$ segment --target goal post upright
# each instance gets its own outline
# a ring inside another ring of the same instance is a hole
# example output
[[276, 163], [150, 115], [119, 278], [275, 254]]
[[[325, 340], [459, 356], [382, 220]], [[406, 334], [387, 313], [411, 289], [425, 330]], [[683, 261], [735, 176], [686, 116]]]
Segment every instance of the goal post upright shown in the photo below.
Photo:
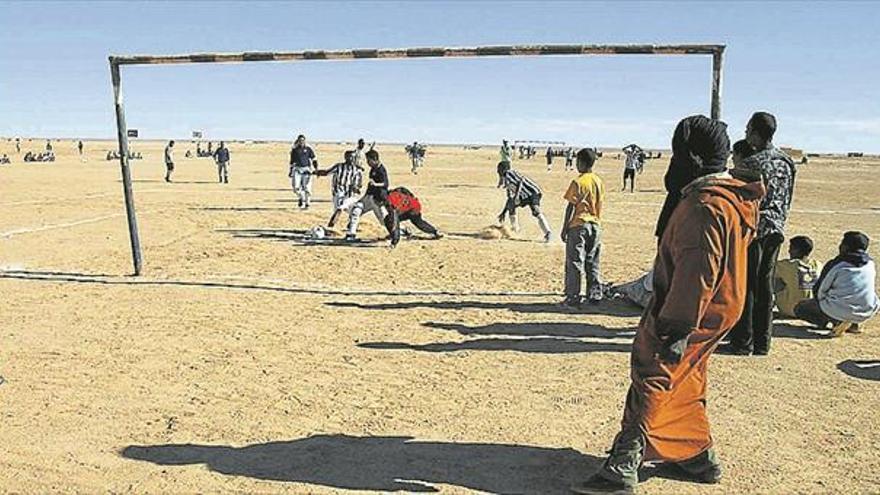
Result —
[[110, 60], [111, 80], [113, 88], [114, 103], [117, 126], [117, 132], [124, 197], [132, 256], [134, 272], [134, 276], [141, 276], [143, 263], [132, 188], [129, 158], [129, 148], [122, 93], [120, 67], [111, 56]]
[[128, 141], [122, 97], [120, 68], [124, 65], [152, 65], [218, 63], [317, 61], [379, 59], [539, 56], [640, 55], [712, 55], [710, 103], [710, 114], [713, 119], [721, 119], [721, 97], [724, 44], [544, 44], [539, 45], [503, 45], [468, 47], [435, 47], [380, 49], [320, 50], [267, 52], [210, 53], [166, 55], [134, 55], [109, 57], [114, 98], [123, 188], [135, 276], [141, 275], [143, 266], [131, 181], [128, 153]]

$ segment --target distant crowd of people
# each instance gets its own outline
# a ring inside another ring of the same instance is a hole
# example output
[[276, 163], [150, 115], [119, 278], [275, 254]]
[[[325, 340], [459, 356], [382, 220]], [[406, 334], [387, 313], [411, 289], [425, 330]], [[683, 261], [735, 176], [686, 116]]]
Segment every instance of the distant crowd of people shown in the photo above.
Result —
[[[348, 223], [344, 240], [351, 242], [357, 241], [358, 228], [364, 212], [372, 212], [380, 224], [387, 230], [392, 248], [398, 244], [402, 236], [410, 232], [400, 223], [408, 221], [416, 228], [438, 240], [444, 235], [423, 217], [421, 202], [411, 190], [405, 187], [391, 188], [387, 169], [381, 161], [379, 153], [372, 144], [367, 150], [364, 139], [359, 139], [355, 148], [344, 153], [342, 162], [337, 163], [326, 169], [320, 169], [315, 152], [308, 144], [304, 135], [299, 135], [291, 149], [288, 174], [300, 208], [306, 210], [310, 208], [312, 189], [312, 176], [322, 177], [331, 176], [331, 188], [333, 209], [327, 226], [333, 228], [343, 212], [348, 213]], [[366, 173], [366, 188], [364, 185]]]

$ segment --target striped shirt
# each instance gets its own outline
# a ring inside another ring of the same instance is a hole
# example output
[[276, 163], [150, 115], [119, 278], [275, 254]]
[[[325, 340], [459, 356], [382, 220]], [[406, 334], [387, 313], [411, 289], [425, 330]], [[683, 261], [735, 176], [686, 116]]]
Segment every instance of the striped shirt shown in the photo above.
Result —
[[634, 170], [638, 169], [638, 157], [635, 151], [625, 152], [626, 157], [625, 164], [625, 169], [630, 170]]
[[[502, 182], [507, 192], [508, 197], [514, 199], [516, 204], [521, 204], [531, 198], [542, 196], [541, 188], [531, 179], [512, 169], [505, 172], [502, 178]], [[517, 195], [517, 190], [520, 193]]]
[[335, 195], [344, 195], [348, 197], [358, 194], [362, 186], [363, 178], [363, 172], [353, 163], [342, 162], [334, 165], [326, 172], [333, 175], [331, 186], [332, 193]]

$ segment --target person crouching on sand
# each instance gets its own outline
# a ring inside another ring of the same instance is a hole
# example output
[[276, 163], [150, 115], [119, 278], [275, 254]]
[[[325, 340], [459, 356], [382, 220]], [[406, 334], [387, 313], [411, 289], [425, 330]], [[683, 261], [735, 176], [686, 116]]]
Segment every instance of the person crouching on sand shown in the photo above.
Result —
[[404, 187], [397, 187], [388, 193], [385, 205], [389, 213], [385, 216], [385, 224], [390, 236], [391, 242], [391, 248], [396, 247], [400, 239], [401, 230], [400, 223], [404, 221], [409, 221], [421, 231], [431, 235], [433, 239], [439, 239], [443, 237], [442, 233], [422, 217], [422, 207], [421, 203], [418, 199], [411, 191]]
[[542, 192], [539, 186], [533, 180], [511, 168], [510, 162], [501, 161], [497, 167], [497, 173], [499, 177], [498, 187], [504, 187], [507, 193], [507, 198], [504, 208], [498, 216], [498, 221], [503, 224], [505, 217], [509, 215], [512, 228], [515, 232], [519, 232], [520, 227], [516, 213], [517, 208], [529, 206], [543, 233], [545, 242], [549, 242], [551, 235], [549, 224], [540, 207]]

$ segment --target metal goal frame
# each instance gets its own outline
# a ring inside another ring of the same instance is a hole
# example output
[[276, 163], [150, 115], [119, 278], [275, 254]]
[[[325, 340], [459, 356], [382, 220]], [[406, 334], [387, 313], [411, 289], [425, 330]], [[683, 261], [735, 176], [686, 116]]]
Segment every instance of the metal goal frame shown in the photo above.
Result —
[[387, 49], [318, 50], [302, 51], [223, 53], [208, 53], [173, 55], [152, 55], [110, 56], [109, 61], [113, 91], [123, 188], [135, 277], [140, 276], [143, 270], [143, 261], [132, 188], [128, 154], [129, 148], [121, 83], [121, 67], [127, 65], [157, 65], [180, 64], [261, 62], [293, 62], [339, 60], [423, 58], [501, 57], [522, 56], [574, 56], [597, 55], [712, 55], [712, 78], [710, 98], [710, 116], [715, 119], [721, 119], [722, 58], [726, 46], [719, 44], [632, 45], [554, 44], [550, 45], [519, 45], [464, 47], [435, 47]]

